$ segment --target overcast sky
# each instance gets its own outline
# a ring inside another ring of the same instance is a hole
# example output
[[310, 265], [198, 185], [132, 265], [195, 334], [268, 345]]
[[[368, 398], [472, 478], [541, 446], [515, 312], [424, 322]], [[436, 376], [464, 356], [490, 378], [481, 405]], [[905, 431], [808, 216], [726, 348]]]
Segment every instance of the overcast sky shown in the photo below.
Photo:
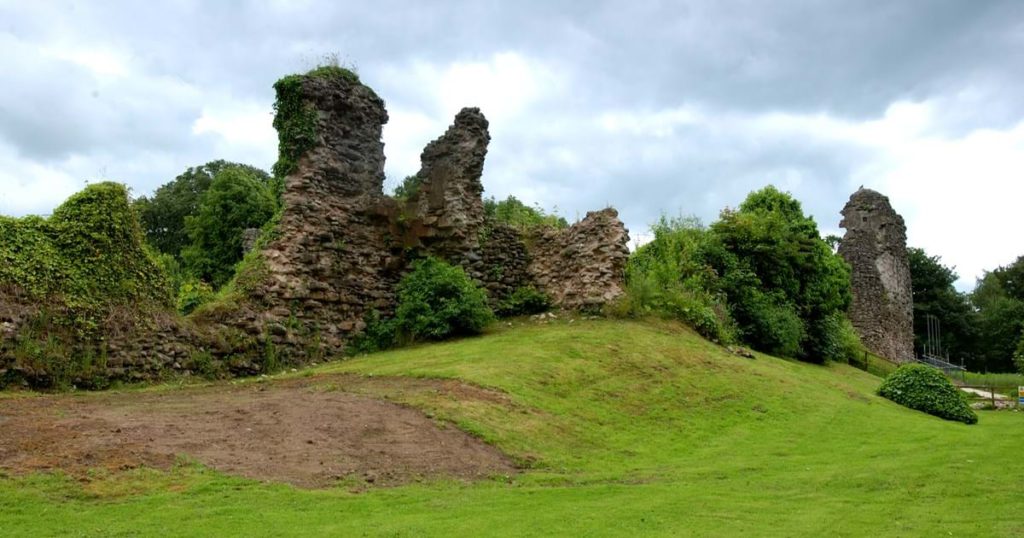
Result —
[[492, 141], [483, 178], [486, 194], [502, 198], [511, 194], [575, 220], [588, 210], [614, 205], [636, 239], [661, 213], [695, 215], [710, 223], [724, 206], [737, 206], [748, 192], [770, 183], [797, 196], [825, 233], [838, 233], [839, 210], [860, 184], [884, 192], [907, 221], [909, 241], [957, 267], [961, 289], [969, 289], [983, 270], [1009, 263], [1024, 252], [1020, 210], [1024, 201], [1024, 2], [973, 0], [594, 2], [525, 1], [407, 2], [288, 1], [76, 2], [0, 0], [0, 214], [47, 213], [88, 181], [110, 179], [129, 184], [136, 195], [147, 194], [189, 167], [222, 158], [269, 168], [276, 158], [276, 134], [271, 125], [274, 81], [287, 73], [309, 70], [326, 54], [337, 54], [385, 99], [391, 119], [384, 131], [389, 186], [417, 169], [421, 147], [442, 133], [461, 106], [479, 106], [491, 122]]

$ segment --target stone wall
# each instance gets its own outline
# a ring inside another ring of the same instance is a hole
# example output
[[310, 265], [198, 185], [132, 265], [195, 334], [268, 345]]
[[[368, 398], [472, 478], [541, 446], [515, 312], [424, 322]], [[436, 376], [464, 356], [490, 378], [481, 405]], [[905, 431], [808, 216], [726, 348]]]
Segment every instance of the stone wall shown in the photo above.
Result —
[[531, 239], [531, 260], [529, 271], [540, 289], [550, 295], [555, 303], [566, 308], [596, 308], [615, 299], [624, 293], [625, 266], [629, 255], [628, 244], [629, 236], [615, 209], [608, 208], [600, 211], [589, 212], [584, 219], [563, 230], [550, 229], [544, 230]]
[[496, 223], [487, 223], [479, 256], [470, 256], [467, 273], [486, 290], [491, 301], [491, 306], [495, 307], [503, 300], [509, 297], [517, 288], [534, 285], [533, 277], [529, 270], [531, 256], [521, 234], [516, 230], [508, 226]]
[[416, 246], [438, 257], [463, 265], [472, 253], [478, 252], [480, 247], [480, 235], [484, 225], [483, 189], [481, 178], [490, 137], [488, 129], [488, 122], [478, 108], [465, 108], [456, 115], [453, 125], [439, 138], [429, 143], [421, 154], [421, 168], [417, 175], [421, 182], [417, 191], [408, 202], [406, 211], [411, 221], [410, 226], [419, 242]]
[[853, 194], [842, 211], [843, 219], [839, 225], [847, 230], [839, 246], [839, 254], [851, 265], [853, 301], [850, 310], [850, 318], [866, 347], [874, 353], [893, 360], [904, 362], [913, 360], [913, 310], [911, 280], [906, 245], [906, 228], [902, 217], [894, 211], [886, 197], [875, 191], [861, 188]]
[[388, 118], [383, 102], [370, 88], [344, 77], [304, 76], [300, 86], [304, 103], [316, 110], [317, 143], [299, 159], [296, 171], [286, 177], [281, 220], [272, 239], [259, 253], [259, 263], [239, 315], [227, 322], [254, 338], [268, 340], [284, 358], [298, 360], [314, 339], [327, 355], [343, 352], [345, 342], [363, 328], [363, 320], [369, 309], [387, 310], [394, 301], [394, 287], [404, 267], [401, 250], [392, 236], [389, 215], [394, 211], [388, 207], [382, 192], [384, 159], [381, 132]]
[[309, 340], [315, 337], [320, 354], [342, 354], [346, 342], [364, 328], [364, 320], [373, 309], [386, 316], [395, 308], [395, 286], [414, 259], [430, 254], [460, 266], [486, 291], [495, 305], [521, 286], [534, 286], [548, 292], [556, 305], [568, 308], [594, 308], [622, 294], [628, 235], [613, 209], [596, 212], [567, 230], [547, 230], [527, 239], [513, 228], [485, 222], [481, 179], [490, 138], [488, 122], [478, 108], [463, 108], [443, 135], [428, 144], [422, 153], [418, 189], [404, 202], [383, 195], [383, 146], [379, 138], [387, 116], [381, 100], [368, 88], [349, 78], [305, 76], [301, 86], [305, 100], [317, 110], [319, 143], [299, 159], [297, 170], [286, 179], [283, 216], [275, 238], [259, 254], [266, 266], [240, 309], [227, 323], [255, 339], [269, 340], [281, 356], [300, 363], [309, 352]]

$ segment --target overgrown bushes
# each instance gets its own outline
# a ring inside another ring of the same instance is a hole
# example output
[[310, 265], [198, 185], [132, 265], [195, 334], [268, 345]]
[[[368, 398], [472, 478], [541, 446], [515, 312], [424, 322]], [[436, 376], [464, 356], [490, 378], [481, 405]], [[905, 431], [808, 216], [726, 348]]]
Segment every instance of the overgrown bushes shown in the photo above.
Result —
[[851, 299], [849, 269], [820, 237], [815, 221], [803, 214], [800, 204], [789, 195], [770, 186], [750, 194], [737, 210], [726, 209], [709, 229], [694, 219], [662, 219], [652, 227], [654, 240], [636, 250], [627, 266], [627, 297], [612, 310], [622, 313], [636, 314], [655, 313], [683, 320], [709, 339], [725, 343], [737, 338], [760, 351], [816, 362], [847, 360], [852, 345], [842, 316]]
[[703, 262], [703, 253], [710, 235], [697, 219], [687, 218], [668, 219], [663, 217], [652, 228], [654, 239], [641, 247], [629, 258], [626, 270], [627, 294], [617, 303], [609, 307], [609, 313], [616, 316], [637, 317], [655, 314], [677, 319], [689, 325], [706, 338], [725, 344], [735, 341], [735, 326], [727, 310], [724, 295], [717, 291], [717, 275]]
[[398, 300], [395, 314], [396, 332], [410, 340], [437, 340], [453, 336], [478, 334], [495, 317], [488, 306], [486, 294], [473, 283], [461, 268], [451, 266], [431, 256], [413, 263], [413, 269], [400, 283], [397, 289]]
[[390, 319], [383, 319], [378, 311], [371, 311], [365, 320], [367, 325], [362, 334], [353, 341], [352, 349], [357, 352], [370, 352], [388, 348], [395, 345], [427, 340], [439, 340], [451, 337], [479, 334], [494, 319], [494, 315], [488, 306], [486, 294], [473, 283], [461, 268], [452, 266], [432, 256], [415, 262], [411, 270], [400, 282], [397, 289], [397, 304], [394, 317]]
[[19, 219], [0, 216], [0, 289], [15, 290], [34, 303], [61, 304], [94, 322], [116, 304], [142, 305], [155, 304], [166, 306], [171, 302], [168, 285], [154, 258], [144, 247], [137, 219], [129, 202], [126, 188], [118, 183], [105, 182], [88, 186], [58, 207], [50, 218], [30, 217]]
[[116, 183], [106, 182], [87, 186], [56, 209], [50, 218], [30, 217], [19, 219], [0, 217], [0, 301], [22, 306], [29, 315], [15, 338], [0, 342], [0, 357], [13, 358], [13, 364], [0, 364], [0, 370], [7, 370], [6, 381], [11, 382], [11, 372], [20, 372], [34, 384], [42, 386], [64, 386], [76, 378], [90, 384], [94, 371], [101, 371], [105, 362], [104, 339], [110, 333], [129, 329], [146, 319], [146, 311], [171, 308], [172, 302], [168, 282], [151, 254], [143, 245], [140, 227], [124, 186]]
[[522, 231], [530, 231], [541, 227], [564, 228], [568, 227], [568, 222], [556, 213], [548, 213], [538, 206], [528, 206], [510, 194], [505, 200], [497, 201], [492, 197], [484, 200], [484, 207], [485, 217], [490, 221], [504, 224]]
[[901, 405], [949, 420], [973, 424], [977, 422], [977, 416], [967, 403], [965, 399], [947, 377], [938, 370], [921, 364], [908, 364], [900, 367], [886, 378], [878, 390], [878, 394]]

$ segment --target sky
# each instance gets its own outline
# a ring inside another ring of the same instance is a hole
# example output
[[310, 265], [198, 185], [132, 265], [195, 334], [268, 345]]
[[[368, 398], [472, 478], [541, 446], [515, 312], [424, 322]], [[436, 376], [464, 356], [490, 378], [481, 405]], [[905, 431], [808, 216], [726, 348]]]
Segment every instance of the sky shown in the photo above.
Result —
[[390, 119], [384, 130], [387, 188], [418, 169], [422, 146], [442, 133], [463, 106], [479, 106], [490, 121], [492, 139], [483, 178], [486, 196], [514, 196], [573, 220], [610, 205], [617, 208], [635, 243], [646, 240], [649, 225], [661, 215], [696, 216], [710, 224], [724, 207], [737, 207], [748, 193], [771, 183], [798, 198], [824, 234], [841, 234], [839, 210], [860, 185], [883, 192], [906, 221], [909, 242], [957, 269], [960, 290], [970, 290], [977, 277], [1024, 254], [1020, 212], [1024, 187], [1024, 2], [987, 0], [796, 0], [622, 1], [348, 1], [338, 0], [86, 2], [0, 0], [0, 215], [46, 214], [90, 181], [113, 180], [128, 184], [135, 196], [148, 194], [189, 167], [222, 158], [268, 169], [276, 159], [277, 141], [272, 125], [273, 82], [286, 74], [306, 71], [332, 55], [351, 68], [386, 101]]

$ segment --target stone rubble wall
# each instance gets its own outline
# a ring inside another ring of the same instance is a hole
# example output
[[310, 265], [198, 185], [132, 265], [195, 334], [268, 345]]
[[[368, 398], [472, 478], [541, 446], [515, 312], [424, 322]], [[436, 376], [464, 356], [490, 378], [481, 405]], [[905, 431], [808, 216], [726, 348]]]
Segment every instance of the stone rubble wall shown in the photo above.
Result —
[[[428, 144], [421, 155], [420, 183], [416, 192], [404, 203], [383, 195], [383, 146], [379, 139], [387, 116], [381, 100], [367, 87], [346, 79], [305, 77], [302, 88], [319, 117], [317, 129], [322, 141], [298, 161], [298, 170], [286, 179], [283, 216], [275, 238], [260, 254], [266, 262], [266, 276], [249, 294], [247, 304], [229, 324], [256, 340], [269, 338], [279, 355], [294, 363], [308, 360], [310, 338], [316, 339], [318, 353], [333, 356], [343, 352], [347, 341], [364, 329], [366, 316], [375, 310], [385, 317], [395, 310], [395, 287], [415, 259], [429, 254], [460, 266], [487, 292], [494, 306], [519, 287], [533, 285], [551, 294], [555, 305], [570, 308], [594, 308], [622, 294], [628, 235], [613, 209], [597, 212], [567, 230], [544, 232], [545, 238], [528, 240], [512, 228], [485, 222], [481, 179], [490, 138], [488, 122], [478, 108], [463, 108], [443, 135]], [[556, 253], [576, 252], [569, 261], [554, 258]]]
[[407, 205], [411, 210], [414, 232], [424, 250], [440, 258], [459, 263], [480, 250], [480, 234], [484, 227], [483, 188], [481, 180], [489, 140], [488, 122], [478, 108], [465, 108], [456, 115], [453, 125], [439, 138], [429, 143], [421, 154], [421, 168], [417, 175], [421, 181], [420, 186]]
[[529, 269], [531, 257], [521, 234], [512, 227], [496, 223], [488, 223], [479, 255], [471, 254], [463, 265], [467, 268], [467, 274], [487, 291], [492, 307], [496, 307], [501, 301], [508, 298], [517, 288], [535, 285]]
[[906, 229], [903, 218], [893, 210], [887, 197], [875, 191], [862, 188], [854, 193], [842, 211], [843, 219], [839, 225], [847, 230], [839, 246], [839, 254], [851, 265], [852, 299], [849, 315], [865, 346], [875, 354], [900, 362], [914, 361], [913, 338], [913, 309], [911, 279], [906, 244]]
[[382, 129], [388, 118], [383, 101], [368, 87], [345, 78], [307, 76], [302, 79], [302, 96], [317, 112], [316, 132], [320, 142], [301, 157], [296, 171], [286, 178], [283, 196], [283, 213], [274, 238], [259, 252], [266, 269], [248, 293], [245, 314], [227, 322], [255, 339], [269, 340], [286, 360], [301, 362], [313, 339], [325, 354], [342, 353], [346, 341], [363, 329], [365, 316], [371, 309], [387, 310], [394, 301], [394, 289], [405, 263], [391, 233], [383, 188], [384, 176]]
[[566, 229], [544, 229], [532, 239], [530, 253], [532, 258], [529, 270], [538, 287], [552, 297], [555, 304], [571, 309], [594, 309], [615, 299], [624, 294], [625, 268], [629, 255], [628, 244], [629, 236], [615, 209], [608, 208], [600, 211], [588, 212], [585, 218]]

